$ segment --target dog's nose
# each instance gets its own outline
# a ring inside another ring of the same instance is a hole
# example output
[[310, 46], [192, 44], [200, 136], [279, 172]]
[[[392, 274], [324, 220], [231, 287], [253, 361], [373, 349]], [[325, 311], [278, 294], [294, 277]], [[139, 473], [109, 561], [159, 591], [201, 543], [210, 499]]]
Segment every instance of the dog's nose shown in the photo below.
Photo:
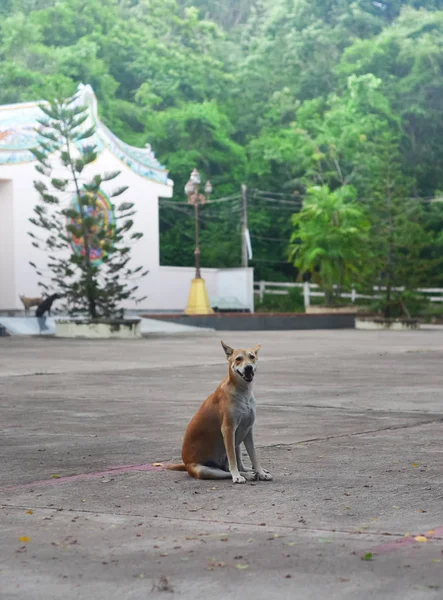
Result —
[[246, 365], [244, 369], [245, 374], [252, 374], [253, 370], [253, 366], [251, 365]]

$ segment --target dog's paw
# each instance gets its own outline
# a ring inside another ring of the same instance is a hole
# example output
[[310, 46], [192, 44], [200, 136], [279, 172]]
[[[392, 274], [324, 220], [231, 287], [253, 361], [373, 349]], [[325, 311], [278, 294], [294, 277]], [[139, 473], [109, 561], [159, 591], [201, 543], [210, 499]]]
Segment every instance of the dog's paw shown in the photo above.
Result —
[[255, 472], [251, 471], [243, 471], [241, 473], [246, 480], [247, 481], [253, 481], [257, 480], [257, 475]]
[[242, 475], [238, 474], [240, 475], [233, 475], [232, 477], [233, 483], [239, 483], [241, 484], [246, 483], [246, 479]]
[[265, 470], [258, 472], [255, 473], [255, 477], [257, 480], [264, 481], [272, 481], [273, 479], [272, 475], [267, 471]]

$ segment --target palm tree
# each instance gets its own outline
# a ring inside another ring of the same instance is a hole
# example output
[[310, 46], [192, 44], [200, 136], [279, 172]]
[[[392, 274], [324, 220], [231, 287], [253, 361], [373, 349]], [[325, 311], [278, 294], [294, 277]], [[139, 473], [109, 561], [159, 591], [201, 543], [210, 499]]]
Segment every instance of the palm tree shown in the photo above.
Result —
[[299, 271], [299, 278], [308, 272], [324, 291], [327, 305], [333, 304], [340, 296], [343, 289], [358, 281], [368, 257], [369, 223], [364, 211], [355, 201], [355, 190], [350, 186], [344, 186], [332, 192], [325, 186], [309, 188], [302, 211], [292, 216], [293, 232], [291, 237], [290, 254], [290, 261]]

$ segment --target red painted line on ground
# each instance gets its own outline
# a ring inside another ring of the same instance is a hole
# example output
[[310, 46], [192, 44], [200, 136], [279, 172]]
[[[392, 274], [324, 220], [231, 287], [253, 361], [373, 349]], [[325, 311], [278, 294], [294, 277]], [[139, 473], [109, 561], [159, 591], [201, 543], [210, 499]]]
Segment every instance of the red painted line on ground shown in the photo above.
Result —
[[372, 549], [371, 552], [378, 555], [387, 553], [401, 549], [412, 544], [417, 543], [413, 537], [406, 537], [401, 539], [390, 542], [380, 544]]
[[[371, 553], [379, 555], [399, 550], [405, 547], [415, 544], [419, 544], [424, 543], [416, 541], [415, 536], [408, 536], [394, 541], [383, 543], [371, 549]], [[439, 537], [443, 537], [443, 527], [438, 527], [428, 531], [426, 534], [415, 534], [417, 535], [421, 535], [425, 537], [429, 540]]]
[[129, 465], [110, 467], [108, 470], [90, 473], [78, 474], [70, 476], [54, 478], [23, 484], [8, 486], [0, 488], [2, 491], [23, 489], [30, 488], [52, 484], [56, 484], [68, 482], [80, 481], [98, 478], [136, 471], [161, 471], [165, 467], [154, 466], [149, 463], [145, 464]]

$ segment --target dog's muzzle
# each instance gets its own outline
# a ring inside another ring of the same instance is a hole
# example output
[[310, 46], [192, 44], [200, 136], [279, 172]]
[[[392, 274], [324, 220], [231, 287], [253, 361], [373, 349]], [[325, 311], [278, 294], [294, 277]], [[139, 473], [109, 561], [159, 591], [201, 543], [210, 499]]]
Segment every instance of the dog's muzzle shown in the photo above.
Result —
[[255, 372], [254, 374], [254, 369], [252, 365], [246, 365], [243, 371], [244, 372], [242, 372], [238, 370], [237, 372], [247, 383], [252, 382]]

